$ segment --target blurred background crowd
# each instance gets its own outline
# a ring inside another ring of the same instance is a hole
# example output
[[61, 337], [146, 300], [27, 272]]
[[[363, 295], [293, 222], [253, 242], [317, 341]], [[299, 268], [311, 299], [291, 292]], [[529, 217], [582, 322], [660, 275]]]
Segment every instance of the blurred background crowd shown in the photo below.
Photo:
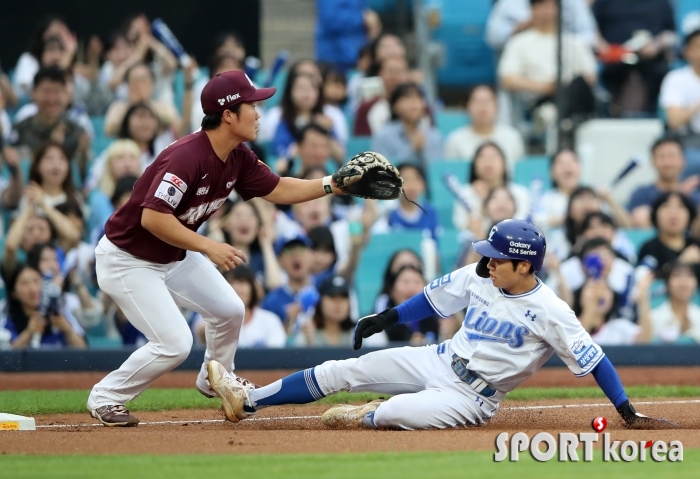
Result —
[[[548, 252], [541, 278], [567, 302], [599, 344], [700, 343], [700, 219], [700, 0], [366, 0], [316, 0], [314, 50], [285, 52], [264, 61], [247, 54], [250, 40], [233, 31], [201, 31], [212, 42], [208, 57], [196, 58], [174, 48], [160, 22], [141, 13], [114, 20], [114, 28], [80, 38], [59, 15], [38, 21], [23, 54], [9, 65], [0, 46], [0, 227], [1, 271], [0, 348], [105, 347], [142, 344], [145, 339], [99, 289], [94, 274], [94, 247], [109, 216], [127, 200], [137, 179], [167, 145], [199, 128], [203, 113], [198, 99], [206, 81], [219, 72], [244, 69], [257, 84], [278, 86], [278, 93], [259, 108], [262, 118], [253, 151], [279, 175], [319, 179], [362, 150], [378, 151], [398, 166], [405, 181], [405, 196], [394, 202], [372, 202], [334, 195], [291, 207], [276, 206], [259, 199], [243, 202], [233, 194], [199, 232], [244, 251], [249, 264], [223, 274], [247, 306], [239, 347], [349, 346], [357, 318], [404, 302], [435, 279], [477, 259], [470, 242], [484, 238], [494, 223], [506, 218], [530, 219], [547, 233]], [[464, 318], [458, 315], [395, 326], [367, 342], [378, 347], [392, 341], [426, 344], [452, 337]], [[203, 319], [189, 313], [195, 342], [204, 343]], [[628, 164], [632, 173], [615, 182]]]

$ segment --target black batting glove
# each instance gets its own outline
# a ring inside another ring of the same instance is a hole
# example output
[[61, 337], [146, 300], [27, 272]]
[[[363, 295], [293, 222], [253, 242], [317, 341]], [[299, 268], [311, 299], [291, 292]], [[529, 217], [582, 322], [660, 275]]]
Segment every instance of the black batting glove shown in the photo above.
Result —
[[633, 429], [666, 429], [678, 427], [678, 425], [668, 420], [651, 418], [636, 411], [633, 405], [627, 399], [621, 406], [617, 408], [618, 413], [620, 414], [628, 428]]
[[353, 344], [354, 350], [359, 350], [362, 345], [362, 339], [367, 338], [375, 334], [383, 331], [387, 328], [391, 326], [399, 323], [399, 319], [398, 312], [393, 308], [384, 311], [378, 314], [369, 315], [364, 317], [359, 320], [354, 330], [353, 339]]

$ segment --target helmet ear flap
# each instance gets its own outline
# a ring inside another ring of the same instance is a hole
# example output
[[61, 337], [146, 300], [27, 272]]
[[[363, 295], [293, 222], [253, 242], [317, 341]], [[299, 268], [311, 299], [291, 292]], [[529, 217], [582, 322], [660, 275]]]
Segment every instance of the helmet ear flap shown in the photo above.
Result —
[[489, 278], [490, 274], [487, 266], [490, 259], [486, 257], [482, 257], [477, 264], [475, 271], [476, 271], [477, 275], [483, 278]]

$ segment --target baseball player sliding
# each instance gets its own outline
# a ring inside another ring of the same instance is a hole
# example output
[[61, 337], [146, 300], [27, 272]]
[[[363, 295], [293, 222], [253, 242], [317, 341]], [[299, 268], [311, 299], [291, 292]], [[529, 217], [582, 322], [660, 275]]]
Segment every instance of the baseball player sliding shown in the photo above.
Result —
[[[275, 92], [274, 88], [257, 89], [244, 72], [230, 71], [213, 77], [202, 90], [201, 101], [205, 116], [200, 130], [177, 141], [166, 148], [146, 170], [136, 184], [130, 200], [112, 215], [105, 227], [105, 233], [95, 250], [97, 278], [100, 288], [116, 302], [131, 323], [150, 341], [130, 356], [119, 369], [109, 374], [92, 389], [87, 402], [91, 415], [107, 426], [135, 426], [139, 421], [123, 405], [141, 394], [153, 381], [179, 365], [189, 354], [194, 339], [179, 307], [200, 313], [206, 322], [206, 350], [203, 364], [196, 380], [196, 387], [204, 396], [215, 397], [206, 376], [209, 362], [215, 360], [218, 369], [245, 391], [253, 386], [231, 373], [244, 313], [244, 304], [215, 267], [229, 270], [247, 261], [244, 255], [232, 246], [211, 240], [195, 232], [225, 201], [234, 189], [244, 200], [260, 196], [273, 203], [292, 204], [312, 200], [331, 193], [367, 194], [371, 198], [396, 198], [401, 192], [402, 181], [394, 167], [382, 157], [354, 159], [331, 176], [315, 180], [276, 177], [242, 142], [255, 140], [260, 116], [254, 103], [270, 98]], [[383, 172], [380, 182], [375, 177], [378, 171]]]
[[354, 347], [360, 349], [362, 340], [394, 324], [415, 321], [437, 314], [444, 318], [466, 308], [466, 315], [461, 328], [452, 339], [437, 345], [391, 349], [370, 353], [356, 359], [326, 362], [319, 366], [296, 373], [267, 386], [256, 389], [245, 388], [216, 361], [209, 362], [209, 378], [212, 388], [222, 400], [227, 419], [233, 422], [249, 417], [258, 409], [274, 405], [308, 403], [339, 391], [388, 393], [395, 396], [386, 401], [374, 401], [361, 406], [342, 405], [331, 408], [321, 416], [327, 426], [409, 429], [443, 428], [482, 423], [492, 417], [507, 393], [536, 372], [555, 351], [577, 377], [591, 373], [629, 427], [649, 428], [658, 421], [637, 413], [629, 401], [614, 367], [580, 324], [572, 310], [534, 275], [543, 265], [546, 247], [545, 237], [535, 225], [522, 220], [506, 220], [495, 224], [486, 240], [475, 242], [473, 246], [483, 257], [478, 263], [469, 265], [433, 281], [420, 293], [397, 307], [361, 319], [355, 328]]

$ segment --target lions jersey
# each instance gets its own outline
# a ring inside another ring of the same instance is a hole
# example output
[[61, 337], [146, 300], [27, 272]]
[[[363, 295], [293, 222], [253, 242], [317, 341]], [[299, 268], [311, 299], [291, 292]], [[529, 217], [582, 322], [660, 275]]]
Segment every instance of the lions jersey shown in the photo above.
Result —
[[535, 289], [522, 294], [512, 295], [494, 286], [489, 278], [481, 278], [476, 273], [476, 264], [471, 264], [435, 280], [425, 287], [424, 292], [434, 310], [444, 318], [466, 308], [467, 312], [461, 328], [451, 340], [450, 346], [455, 354], [469, 361], [468, 368], [477, 373], [499, 391], [508, 392], [535, 373], [555, 351], [575, 376], [583, 376], [589, 373], [605, 355], [581, 325], [571, 308], [547, 286], [538, 279]]

